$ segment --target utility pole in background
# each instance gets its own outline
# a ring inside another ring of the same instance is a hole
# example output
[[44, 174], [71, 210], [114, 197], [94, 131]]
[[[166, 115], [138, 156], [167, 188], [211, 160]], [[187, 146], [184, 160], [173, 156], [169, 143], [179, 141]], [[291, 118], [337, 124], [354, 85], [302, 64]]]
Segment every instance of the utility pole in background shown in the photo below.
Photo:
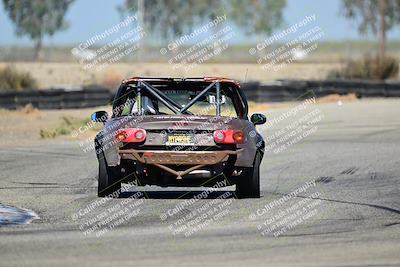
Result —
[[[146, 35], [146, 32], [144, 20], [145, 9], [144, 0], [138, 0], [138, 14], [137, 18], [138, 22], [138, 26], [140, 26], [142, 30], [143, 31], [144, 31]], [[145, 34], [139, 41], [139, 48], [137, 51], [137, 57], [139, 62], [141, 59], [141, 55], [143, 54], [145, 47], [146, 39], [145, 41], [146, 36]]]
[[386, 24], [385, 20], [386, 6], [386, 0], [379, 0], [379, 47], [379, 59], [380, 63], [382, 63], [384, 59], [385, 55], [386, 43]]

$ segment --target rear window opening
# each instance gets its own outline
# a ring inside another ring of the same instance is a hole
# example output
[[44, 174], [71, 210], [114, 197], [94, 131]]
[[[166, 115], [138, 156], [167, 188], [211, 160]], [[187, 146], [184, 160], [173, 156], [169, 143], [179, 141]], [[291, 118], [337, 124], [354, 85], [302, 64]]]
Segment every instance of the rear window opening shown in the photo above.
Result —
[[145, 85], [131, 84], [118, 93], [116, 97], [118, 107], [119, 112], [113, 116], [128, 116], [151, 115], [184, 115], [207, 116], [220, 116], [237, 118], [242, 114], [243, 106], [240, 106], [240, 96], [238, 96], [236, 89], [228, 84], [221, 84], [215, 83], [211, 84], [196, 84], [192, 82], [176, 83], [152, 85], [146, 83]]

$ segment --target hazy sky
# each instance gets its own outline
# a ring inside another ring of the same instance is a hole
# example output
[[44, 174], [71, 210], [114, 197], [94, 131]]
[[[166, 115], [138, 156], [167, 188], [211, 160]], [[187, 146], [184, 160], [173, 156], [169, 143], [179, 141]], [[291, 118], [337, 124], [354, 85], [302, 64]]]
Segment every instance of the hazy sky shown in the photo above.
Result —
[[[68, 29], [62, 32], [57, 33], [51, 38], [45, 38], [45, 44], [72, 44], [82, 42], [94, 34], [99, 33], [112, 26], [120, 21], [120, 15], [115, 8], [125, 0], [76, 0], [70, 8], [67, 14], [67, 19], [70, 25]], [[286, 25], [290, 25], [302, 19], [308, 15], [316, 14], [317, 18], [317, 23], [324, 32], [324, 40], [335, 40], [367, 38], [358, 34], [355, 24], [339, 16], [341, 0], [288, 0], [288, 4], [285, 10], [284, 14]], [[31, 44], [27, 37], [19, 38], [15, 35], [13, 26], [4, 10], [2, 2], [0, 0], [0, 23], [1, 31], [0, 44]], [[400, 35], [399, 25], [397, 28], [389, 33], [389, 38], [394, 38], [399, 39]], [[243, 35], [239, 34], [237, 39], [238, 41], [251, 40]]]

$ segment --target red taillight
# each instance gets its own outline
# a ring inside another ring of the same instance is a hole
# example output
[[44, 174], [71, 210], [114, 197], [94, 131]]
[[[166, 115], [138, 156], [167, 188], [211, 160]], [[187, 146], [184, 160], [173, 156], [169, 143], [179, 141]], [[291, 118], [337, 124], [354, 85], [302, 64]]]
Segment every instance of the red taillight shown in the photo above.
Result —
[[214, 132], [214, 140], [216, 143], [223, 144], [243, 144], [246, 140], [245, 136], [243, 132], [239, 130], [218, 130]]
[[146, 131], [142, 129], [136, 129], [136, 131], [134, 133], [134, 137], [137, 142], [141, 142], [145, 140], [146, 136]]
[[241, 144], [245, 142], [245, 136], [243, 132], [241, 131], [238, 131], [234, 132], [232, 136], [234, 141], [239, 144]]
[[129, 128], [118, 131], [116, 134], [116, 140], [120, 142], [124, 142], [129, 143], [129, 142], [133, 143], [137, 143], [142, 142], [146, 139], [146, 131], [142, 129], [134, 128]]
[[121, 142], [125, 140], [127, 136], [126, 132], [125, 131], [121, 131], [117, 133], [115, 137], [117, 141]]
[[225, 134], [224, 131], [220, 130], [216, 131], [214, 133], [214, 139], [216, 143], [223, 143], [225, 138]]

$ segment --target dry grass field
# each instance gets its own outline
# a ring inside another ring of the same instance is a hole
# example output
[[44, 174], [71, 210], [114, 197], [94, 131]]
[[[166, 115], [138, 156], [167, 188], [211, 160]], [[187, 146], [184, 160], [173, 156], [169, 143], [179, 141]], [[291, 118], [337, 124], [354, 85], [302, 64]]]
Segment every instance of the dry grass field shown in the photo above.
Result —
[[[120, 63], [111, 65], [101, 71], [91, 70], [84, 70], [82, 66], [78, 63], [48, 63], [18, 62], [12, 64], [16, 69], [24, 71], [30, 72], [32, 76], [38, 80], [40, 88], [44, 88], [74, 86], [79, 86], [83, 84], [99, 83], [102, 84], [117, 84], [123, 79], [135, 76], [183, 77], [221, 76], [236, 79], [242, 81], [247, 80], [270, 81], [278, 79], [324, 79], [330, 70], [340, 68], [341, 63], [294, 63], [286, 66], [278, 71], [264, 71], [259, 64], [223, 63], [203, 64], [195, 67], [189, 71], [181, 69], [174, 69], [169, 63]], [[0, 63], [1, 68], [10, 63]]]

